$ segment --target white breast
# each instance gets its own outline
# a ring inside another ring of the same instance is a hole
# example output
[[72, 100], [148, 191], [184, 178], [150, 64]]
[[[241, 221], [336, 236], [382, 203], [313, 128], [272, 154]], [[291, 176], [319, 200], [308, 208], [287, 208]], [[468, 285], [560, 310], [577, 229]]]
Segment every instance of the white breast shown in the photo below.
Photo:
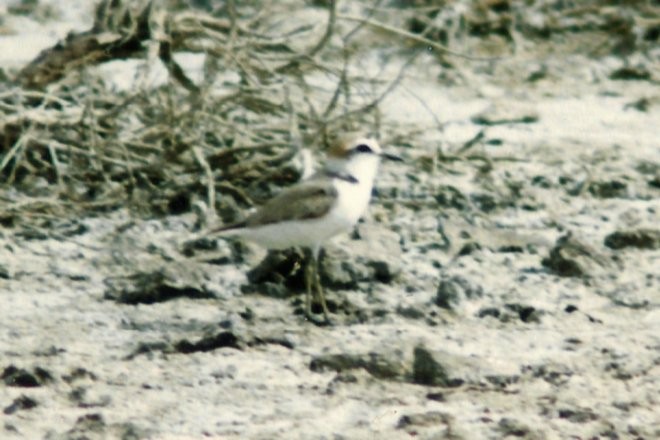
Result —
[[341, 180], [336, 180], [335, 185], [339, 195], [337, 204], [333, 209], [331, 213], [335, 216], [342, 219], [345, 223], [347, 228], [351, 228], [364, 214], [368, 206], [371, 197], [372, 187], [372, 181], [353, 183]]

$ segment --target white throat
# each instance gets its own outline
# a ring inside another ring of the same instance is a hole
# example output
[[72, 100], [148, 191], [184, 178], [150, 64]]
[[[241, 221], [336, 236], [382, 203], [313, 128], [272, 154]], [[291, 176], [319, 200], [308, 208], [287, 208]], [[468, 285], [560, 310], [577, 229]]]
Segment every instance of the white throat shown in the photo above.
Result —
[[354, 178], [360, 186], [365, 185], [371, 188], [373, 185], [378, 169], [380, 158], [374, 155], [359, 155], [352, 156], [347, 159], [330, 158], [326, 163], [325, 170]]
[[375, 178], [377, 173], [380, 157], [370, 154], [360, 154], [341, 159], [331, 157], [326, 163], [325, 170], [333, 179], [333, 183], [338, 193], [337, 203], [329, 216], [336, 219], [341, 228], [346, 230], [351, 228], [367, 210], [371, 196]]

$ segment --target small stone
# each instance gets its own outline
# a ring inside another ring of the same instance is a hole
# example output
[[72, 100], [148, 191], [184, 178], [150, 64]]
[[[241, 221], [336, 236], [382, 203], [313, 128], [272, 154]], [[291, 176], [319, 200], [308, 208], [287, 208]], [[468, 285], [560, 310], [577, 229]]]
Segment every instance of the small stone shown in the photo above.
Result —
[[319, 372], [333, 370], [340, 373], [354, 369], [363, 369], [373, 376], [380, 379], [395, 379], [403, 375], [403, 365], [397, 360], [385, 355], [377, 353], [370, 353], [366, 354], [334, 354], [315, 357], [310, 364], [310, 371]]
[[627, 247], [631, 247], [641, 249], [655, 250], [660, 249], [660, 230], [650, 229], [636, 229], [638, 230], [621, 231], [617, 231], [607, 236], [604, 241], [604, 245], [612, 249], [622, 249]]
[[107, 287], [103, 298], [125, 304], [150, 304], [162, 302], [181, 297], [196, 298], [215, 298], [214, 294], [205, 288], [200, 275], [189, 267], [170, 265], [147, 272], [137, 272], [131, 275], [122, 277], [109, 277], [104, 281]]
[[408, 415], [403, 415], [399, 420], [397, 426], [398, 429], [403, 429], [413, 427], [426, 427], [450, 424], [454, 419], [453, 415], [436, 411], [430, 411], [430, 412]]
[[528, 436], [532, 433], [531, 429], [525, 424], [517, 420], [510, 418], [505, 417], [501, 419], [497, 426], [497, 431], [501, 433], [505, 437], [529, 438]]
[[5, 265], [1, 264], [0, 265], [0, 278], [6, 279], [10, 279], [10, 275], [9, 270]]
[[362, 239], [352, 241], [346, 250], [331, 245], [325, 250], [325, 254], [320, 263], [319, 268], [323, 286], [338, 289], [357, 289], [360, 282], [377, 282], [385, 284], [392, 284], [402, 271], [402, 263], [397, 257], [401, 251], [399, 235], [386, 228], [373, 225], [359, 229], [358, 236]]
[[591, 182], [588, 187], [589, 193], [598, 198], [622, 198], [626, 196], [627, 184], [619, 180], [610, 180], [606, 181], [601, 181]]
[[592, 276], [600, 270], [607, 269], [612, 269], [612, 263], [607, 257], [590, 246], [577, 240], [570, 232], [558, 239], [555, 245], [551, 250], [549, 256], [542, 260], [542, 265], [546, 267], [559, 276], [568, 277], [581, 277]]
[[466, 300], [478, 298], [483, 296], [483, 290], [481, 286], [475, 285], [465, 278], [460, 276], [451, 276], [453, 277], [443, 279], [440, 281], [435, 298], [435, 304], [440, 307], [447, 309], [453, 309], [461, 303]]
[[521, 123], [533, 123], [539, 121], [539, 114], [533, 107], [526, 105], [520, 105], [503, 102], [499, 102], [492, 105], [480, 113], [472, 117], [472, 121], [477, 124], [484, 125], [495, 125]]
[[651, 80], [651, 74], [649, 70], [644, 67], [638, 67], [626, 66], [615, 70], [609, 75], [610, 79], [615, 80]]
[[[73, 434], [82, 434], [86, 432], [96, 432], [98, 433], [104, 431], [106, 426], [104, 419], [102, 415], [98, 413], [91, 414], [87, 414], [79, 417], [76, 422], [74, 428], [68, 433]], [[76, 436], [75, 438], [88, 438], [85, 436], [80, 437]]]
[[591, 409], [580, 409], [566, 408], [564, 409], [559, 409], [558, 414], [560, 418], [568, 420], [573, 423], [577, 423], [581, 424], [596, 420], [599, 418]]
[[8, 406], [4, 408], [3, 412], [7, 415], [11, 415], [20, 410], [28, 410], [33, 408], [38, 405], [37, 401], [25, 395], [22, 395], [17, 398]]
[[459, 210], [465, 210], [468, 206], [468, 202], [466, 196], [461, 193], [456, 187], [448, 185], [438, 187], [435, 195], [435, 199], [439, 206], [443, 208], [453, 208]]
[[409, 306], [406, 307], [398, 307], [396, 311], [398, 315], [405, 318], [417, 320], [425, 318], [425, 312], [415, 307]]
[[537, 309], [531, 306], [520, 304], [506, 304], [505, 307], [510, 310], [516, 313], [521, 321], [528, 323], [532, 322], [539, 323], [540, 319], [541, 312]]
[[413, 372], [412, 379], [414, 383], [425, 385], [448, 386], [451, 384], [447, 372], [442, 365], [437, 362], [429, 351], [423, 347], [419, 346], [414, 349]]
[[240, 349], [240, 345], [239, 338], [232, 332], [225, 331], [212, 335], [206, 336], [195, 342], [191, 342], [185, 339], [178, 342], [174, 345], [174, 349], [178, 352], [186, 354], [189, 354], [197, 352], [206, 352], [221, 348], [228, 347], [236, 349]]
[[265, 258], [255, 267], [247, 272], [247, 279], [252, 284], [262, 284], [267, 283], [284, 284], [293, 290], [300, 290], [304, 289], [304, 269], [306, 264], [305, 257], [300, 250], [292, 249], [288, 249], [283, 251], [269, 251]]
[[48, 382], [52, 381], [52, 375], [46, 370], [40, 367], [35, 368], [34, 372], [30, 372], [27, 370], [11, 365], [5, 368], [5, 369], [0, 377], [7, 386], [31, 388], [32, 387], [40, 387]]

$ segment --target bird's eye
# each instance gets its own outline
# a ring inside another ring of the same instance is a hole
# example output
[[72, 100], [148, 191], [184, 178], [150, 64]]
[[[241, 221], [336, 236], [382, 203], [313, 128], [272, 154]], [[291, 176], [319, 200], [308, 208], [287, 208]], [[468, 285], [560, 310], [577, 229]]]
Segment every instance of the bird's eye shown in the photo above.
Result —
[[358, 152], [363, 153], [373, 153], [373, 151], [371, 147], [365, 144], [360, 144], [354, 149]]

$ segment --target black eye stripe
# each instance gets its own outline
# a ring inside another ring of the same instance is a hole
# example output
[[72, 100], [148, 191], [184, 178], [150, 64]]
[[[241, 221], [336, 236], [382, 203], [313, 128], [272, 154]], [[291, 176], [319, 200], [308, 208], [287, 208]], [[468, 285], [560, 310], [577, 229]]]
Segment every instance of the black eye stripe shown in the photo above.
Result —
[[371, 147], [365, 144], [359, 144], [356, 148], [355, 146], [355, 151], [362, 153], [373, 153], [373, 151]]

